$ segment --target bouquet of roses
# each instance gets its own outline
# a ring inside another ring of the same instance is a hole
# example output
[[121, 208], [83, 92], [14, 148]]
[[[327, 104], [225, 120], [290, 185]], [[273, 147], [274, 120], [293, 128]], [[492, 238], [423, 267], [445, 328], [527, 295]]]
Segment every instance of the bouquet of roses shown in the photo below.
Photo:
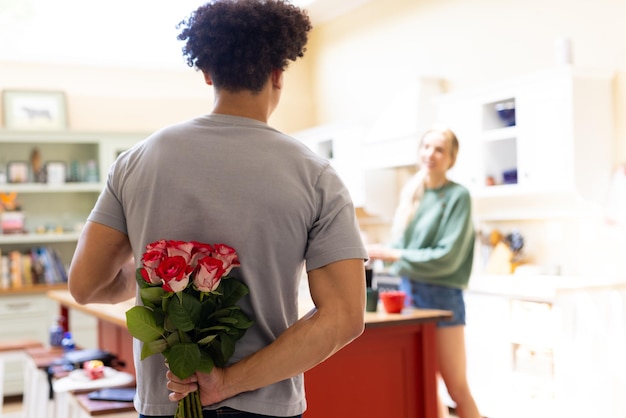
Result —
[[[189, 242], [169, 240], [160, 240], [147, 245], [142, 258], [142, 266], [135, 272], [143, 306], [135, 306], [126, 312], [128, 329], [133, 336], [144, 343], [141, 355], [141, 360], [160, 352], [165, 358], [172, 373], [183, 380], [198, 371], [210, 373], [214, 365], [222, 368], [234, 352], [236, 342], [253, 323], [235, 302], [248, 293], [248, 289], [243, 283], [228, 277], [230, 270], [240, 265], [237, 254], [233, 248], [223, 244], [210, 245], [193, 241]], [[198, 390], [179, 401], [175, 418], [202, 418], [202, 409]]]

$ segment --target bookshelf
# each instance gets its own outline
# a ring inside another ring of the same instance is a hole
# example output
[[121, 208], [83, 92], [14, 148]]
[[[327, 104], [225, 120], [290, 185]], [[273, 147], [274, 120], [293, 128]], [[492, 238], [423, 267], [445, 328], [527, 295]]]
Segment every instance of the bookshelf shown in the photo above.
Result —
[[[36, 132], [0, 130], [0, 193], [6, 195], [13, 194], [24, 216], [23, 229], [15, 233], [0, 233], [0, 252], [3, 257], [16, 252], [27, 255], [34, 248], [46, 248], [58, 255], [62, 265], [68, 266], [82, 227], [103, 186], [108, 169], [119, 154], [147, 136], [139, 133], [104, 133], [63, 131], [53, 132]], [[62, 167], [63, 176], [60, 181], [51, 179], [50, 164]], [[12, 175], [11, 168], [21, 166], [27, 174], [17, 179]], [[0, 288], [0, 295], [12, 288], [4, 282]], [[37, 153], [38, 162], [32, 157]]]
[[[0, 227], [0, 252], [3, 258], [12, 253], [17, 253], [25, 257], [37, 248], [43, 248], [58, 254], [61, 265], [66, 269], [71, 260], [82, 226], [102, 190], [109, 167], [120, 153], [146, 137], [144, 133], [130, 133], [76, 132], [70, 131], [46, 132], [13, 131], [0, 129], [0, 193], [6, 195], [15, 194], [24, 218], [23, 227], [18, 231], [7, 233]], [[4, 323], [2, 339], [31, 338], [49, 344], [48, 328], [60, 314], [60, 305], [45, 294], [50, 290], [67, 289], [67, 282], [62, 282], [38, 283], [0, 288], [0, 321]], [[86, 348], [96, 348], [98, 343], [95, 319], [79, 312], [71, 312], [69, 324], [77, 345]], [[22, 364], [7, 364], [4, 394], [10, 395], [22, 393], [23, 385]], [[48, 167], [48, 161], [65, 173], [65, 177], [50, 183], [47, 178], [35, 175], [31, 158], [36, 148], [41, 159], [41, 167]], [[9, 167], [14, 162], [27, 176], [19, 182], [10, 176]]]

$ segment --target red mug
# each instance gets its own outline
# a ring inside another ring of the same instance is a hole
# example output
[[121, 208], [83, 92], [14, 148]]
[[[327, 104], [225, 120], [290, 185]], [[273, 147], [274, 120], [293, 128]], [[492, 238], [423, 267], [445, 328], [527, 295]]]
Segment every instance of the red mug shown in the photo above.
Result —
[[404, 291], [394, 290], [389, 291], [385, 291], [380, 293], [380, 298], [387, 313], [400, 313], [403, 309], [406, 297], [406, 293]]

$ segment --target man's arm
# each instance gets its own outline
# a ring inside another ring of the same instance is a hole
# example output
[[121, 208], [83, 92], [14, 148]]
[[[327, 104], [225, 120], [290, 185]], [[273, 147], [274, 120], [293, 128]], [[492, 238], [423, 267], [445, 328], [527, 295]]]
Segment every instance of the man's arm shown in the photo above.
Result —
[[135, 296], [136, 289], [135, 274], [135, 265], [128, 236], [114, 229], [98, 223], [88, 221], [83, 229], [70, 265], [68, 276], [68, 285], [70, 292], [76, 301], [82, 304], [98, 302], [99, 303], [117, 303]]
[[210, 405], [241, 393], [263, 387], [307, 371], [326, 359], [359, 336], [364, 328], [365, 280], [363, 259], [350, 259], [333, 263], [318, 269], [310, 271], [308, 280], [312, 298], [316, 308], [294, 324], [268, 346], [225, 369], [214, 369], [210, 375], [200, 373], [182, 381], [168, 372], [168, 388], [174, 392], [170, 394], [170, 400], [176, 401], [197, 388], [195, 382], [199, 379], [201, 399], [203, 405]]

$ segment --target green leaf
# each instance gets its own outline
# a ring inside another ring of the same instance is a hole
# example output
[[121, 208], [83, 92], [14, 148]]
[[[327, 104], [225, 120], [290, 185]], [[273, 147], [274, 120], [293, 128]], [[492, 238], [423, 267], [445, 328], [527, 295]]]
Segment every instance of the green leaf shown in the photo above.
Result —
[[237, 324], [238, 320], [236, 318], [228, 317], [222, 317], [218, 319], [218, 321], [219, 323], [232, 325]]
[[150, 356], [154, 354], [155, 353], [151, 352], [150, 347], [146, 344], [144, 344], [142, 348], [141, 355], [141, 360], [143, 360]]
[[252, 326], [254, 322], [240, 309], [238, 309], [232, 313], [232, 317], [236, 319], [237, 321], [238, 322], [234, 325], [236, 328], [243, 329], [247, 329]]
[[178, 294], [178, 297], [172, 298], [169, 305], [169, 316], [171, 320], [178, 329], [185, 332], [193, 330], [200, 314], [201, 308], [200, 302], [192, 296], [183, 292]]
[[144, 305], [154, 306], [158, 306], [160, 307], [162, 303], [162, 299], [165, 292], [162, 287], [158, 286], [151, 286], [149, 287], [145, 287], [140, 289], [140, 295]]
[[207, 348], [207, 350], [210, 354], [213, 361], [216, 366], [221, 367], [225, 366], [226, 362], [223, 357], [220, 339], [216, 338], [212, 342]]
[[229, 306], [234, 305], [242, 297], [249, 293], [248, 287], [238, 280], [227, 278], [223, 278], [217, 290], [223, 294], [220, 301], [220, 306]]
[[206, 373], [210, 373], [214, 367], [214, 363], [212, 358], [211, 357], [208, 352], [201, 351], [201, 357], [200, 364], [198, 370], [199, 371]]
[[179, 379], [184, 379], [192, 375], [200, 366], [200, 362], [201, 356], [200, 351], [197, 345], [193, 343], [181, 343], [171, 347], [168, 357], [168, 361], [170, 369]]
[[173, 346], [180, 342], [180, 338], [179, 333], [175, 332], [167, 336], [167, 338], [166, 338], [168, 346], [172, 347]]
[[155, 354], [162, 353], [168, 348], [168, 342], [162, 338], [157, 340], [145, 343], [142, 348], [142, 361], [146, 357]]
[[233, 327], [232, 327], [228, 330], [227, 334], [232, 338], [235, 340], [239, 340], [245, 334], [246, 330]]
[[171, 333], [175, 333], [178, 329], [174, 323], [169, 315], [168, 315], [164, 317], [163, 324], [164, 330]]
[[206, 328], [204, 328], [197, 331], [204, 333], [206, 332], [210, 332], [225, 331], [227, 330], [231, 327], [221, 325], [217, 325]]
[[162, 337], [164, 330], [162, 327], [158, 326], [154, 317], [152, 310], [143, 306], [134, 306], [126, 312], [126, 318], [128, 329], [132, 336], [143, 342], [150, 342]]
[[207, 345], [211, 343], [217, 336], [218, 335], [210, 335], [208, 336], [203, 338], [198, 341], [197, 344], [202, 345]]
[[226, 363], [230, 357], [231, 357], [235, 350], [235, 340], [225, 334], [220, 335], [221, 346], [221, 350], [224, 363]]
[[146, 288], [151, 286], [151, 284], [145, 281], [141, 273], [142, 268], [137, 268], [136, 271], [135, 278], [139, 288]]
[[231, 306], [229, 307], [223, 308], [214, 312], [212, 316], [214, 318], [219, 318], [229, 316], [231, 313], [233, 306]]

